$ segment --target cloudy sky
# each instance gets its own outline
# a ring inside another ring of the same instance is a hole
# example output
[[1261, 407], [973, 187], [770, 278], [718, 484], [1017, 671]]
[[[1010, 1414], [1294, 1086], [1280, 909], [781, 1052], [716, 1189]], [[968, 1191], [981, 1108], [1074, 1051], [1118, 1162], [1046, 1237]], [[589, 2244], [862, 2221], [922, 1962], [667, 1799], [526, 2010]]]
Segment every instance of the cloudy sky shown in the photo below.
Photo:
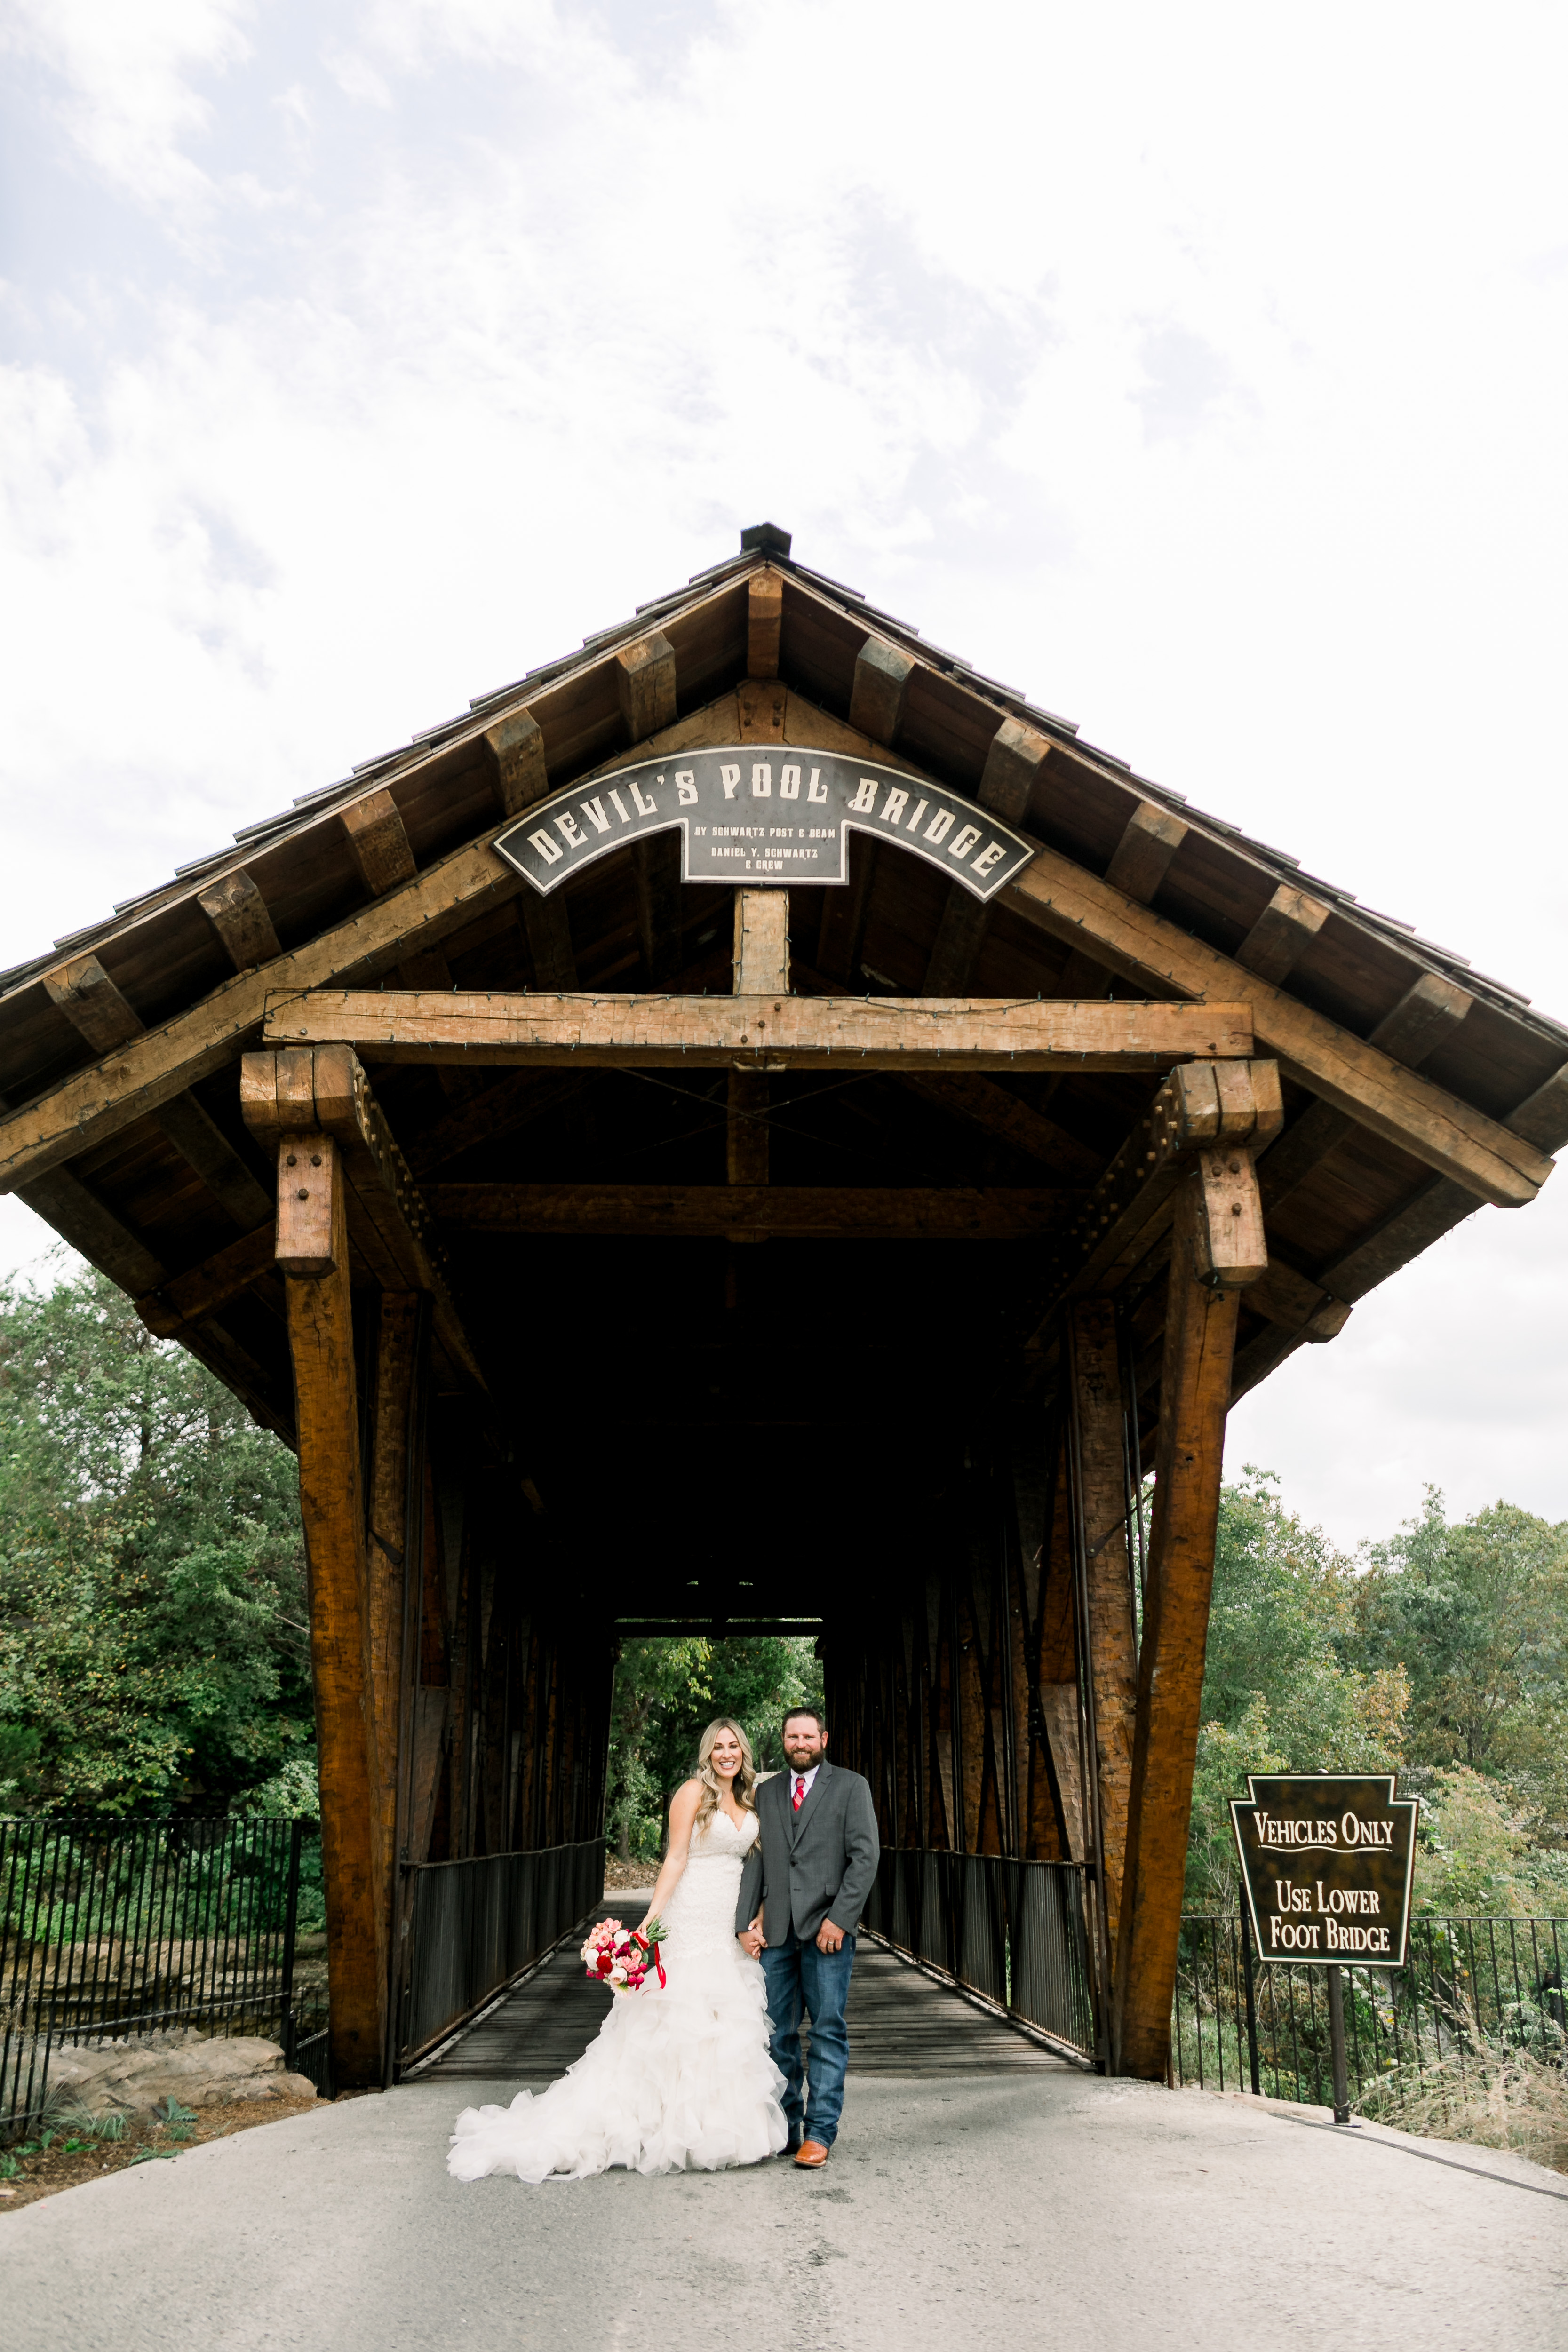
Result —
[[[1560, 699], [1568, 522], [1568, 204], [1561, 132], [1568, 22], [1560, 5], [1118, 5], [662, 0], [4, 0], [0, 142], [0, 613], [4, 820], [0, 963], [29, 954], [189, 859], [728, 553], [742, 524], [772, 517], [795, 533], [795, 551], [1080, 724], [1092, 739], [1568, 1016], [1568, 865]], [[1486, 1211], [1359, 1310], [1334, 1346], [1303, 1351], [1235, 1416], [1232, 1456], [1278, 1468], [1289, 1496], [1346, 1543], [1389, 1530], [1433, 1481], [1464, 1511], [1499, 1496], [1568, 1517], [1568, 1175], [1528, 1212]], [[0, 1263], [26, 1266], [50, 1237], [14, 1201], [0, 1204]]]

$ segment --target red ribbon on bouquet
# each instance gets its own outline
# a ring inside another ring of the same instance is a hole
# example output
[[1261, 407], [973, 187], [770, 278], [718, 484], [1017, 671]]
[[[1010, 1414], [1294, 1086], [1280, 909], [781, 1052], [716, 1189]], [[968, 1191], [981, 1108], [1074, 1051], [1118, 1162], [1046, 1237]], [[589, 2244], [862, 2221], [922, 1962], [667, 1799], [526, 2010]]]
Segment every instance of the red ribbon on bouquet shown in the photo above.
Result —
[[651, 1951], [654, 1965], [661, 1989], [668, 1983], [662, 1962], [660, 1944], [656, 1943], [651, 1946], [639, 1931], [633, 1931], [633, 1939], [645, 1952]]

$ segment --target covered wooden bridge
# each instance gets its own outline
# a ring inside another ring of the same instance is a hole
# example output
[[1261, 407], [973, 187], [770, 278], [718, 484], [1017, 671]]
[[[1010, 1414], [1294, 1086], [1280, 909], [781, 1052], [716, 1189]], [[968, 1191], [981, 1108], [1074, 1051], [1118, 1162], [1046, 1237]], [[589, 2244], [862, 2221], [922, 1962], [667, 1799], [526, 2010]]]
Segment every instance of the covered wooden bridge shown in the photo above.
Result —
[[1164, 2074], [1226, 1407], [1302, 1345], [1331, 1342], [1360, 1298], [1480, 1205], [1527, 1206], [1568, 1135], [1568, 1034], [1510, 990], [1167, 792], [790, 555], [789, 536], [766, 525], [689, 586], [289, 809], [4, 980], [0, 1006], [0, 1177], [298, 1450], [310, 1560], [337, 2079], [383, 2081], [571, 1925], [598, 1895], [608, 1696], [621, 1633], [786, 1626], [819, 1633], [836, 1755], [870, 1776], [889, 1852], [870, 1924], [1117, 2072]]

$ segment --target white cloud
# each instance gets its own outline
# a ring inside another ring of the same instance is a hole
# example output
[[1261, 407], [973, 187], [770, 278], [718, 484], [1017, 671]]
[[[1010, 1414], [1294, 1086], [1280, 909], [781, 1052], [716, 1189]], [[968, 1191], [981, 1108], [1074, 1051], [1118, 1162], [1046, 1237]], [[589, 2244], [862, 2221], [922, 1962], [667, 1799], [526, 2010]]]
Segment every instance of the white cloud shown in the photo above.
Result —
[[195, 87], [196, 78], [240, 64], [249, 53], [242, 28], [253, 16], [251, 0], [13, 0], [0, 40], [16, 56], [47, 68], [57, 84], [58, 121], [81, 159], [118, 191], [138, 204], [173, 208], [199, 204], [212, 193], [208, 174], [185, 151], [194, 135], [207, 131], [213, 117], [213, 102]]

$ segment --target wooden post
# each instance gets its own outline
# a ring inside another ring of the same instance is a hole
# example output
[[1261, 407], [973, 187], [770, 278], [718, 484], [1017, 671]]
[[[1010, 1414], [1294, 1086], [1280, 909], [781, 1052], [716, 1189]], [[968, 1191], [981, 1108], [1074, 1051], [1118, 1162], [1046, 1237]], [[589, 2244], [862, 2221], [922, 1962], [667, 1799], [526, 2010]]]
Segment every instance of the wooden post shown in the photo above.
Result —
[[383, 1825], [383, 1778], [379, 1764], [351, 1303], [344, 1183], [337, 1145], [325, 1134], [300, 1132], [279, 1139], [278, 1261], [286, 1277], [288, 1324], [295, 1381], [301, 1506], [310, 1585], [310, 1631], [321, 1790], [331, 2006], [331, 2052], [334, 2083], [341, 2088], [381, 2084], [385, 2031], [388, 1856]]
[[1165, 2079], [1217, 1522], [1224, 1439], [1239, 1297], [1238, 1288], [1218, 1288], [1205, 1273], [1215, 1255], [1206, 1216], [1204, 1173], [1186, 1175], [1175, 1197], [1156, 1461], [1156, 1487], [1140, 1661], [1112, 2034], [1113, 2071], [1154, 2081]]
[[1137, 1656], [1126, 1525], [1127, 1497], [1123, 1404], [1113, 1305], [1106, 1298], [1088, 1298], [1070, 1311], [1071, 1369], [1078, 1421], [1078, 1461], [1087, 1570], [1089, 1668], [1093, 1688], [1100, 1831], [1110, 1948], [1116, 1949], [1121, 1904], [1137, 1694]]
[[405, 1673], [404, 1647], [409, 1509], [410, 1423], [419, 1328], [419, 1294], [390, 1291], [382, 1295], [375, 1348], [366, 1553], [369, 1642], [377, 1756], [380, 1763], [379, 1795], [384, 1860], [390, 1876], [385, 1895], [390, 1918], [394, 1890], [390, 1879], [396, 1854], [396, 1804]]
[[[789, 893], [783, 889], [735, 890], [732, 991], [736, 995], [781, 996], [789, 993]], [[761, 1072], [731, 1067], [728, 1078], [727, 1178], [730, 1184], [768, 1184], [770, 1178], [770, 1138], [766, 1118], [769, 1098], [769, 1078]]]

